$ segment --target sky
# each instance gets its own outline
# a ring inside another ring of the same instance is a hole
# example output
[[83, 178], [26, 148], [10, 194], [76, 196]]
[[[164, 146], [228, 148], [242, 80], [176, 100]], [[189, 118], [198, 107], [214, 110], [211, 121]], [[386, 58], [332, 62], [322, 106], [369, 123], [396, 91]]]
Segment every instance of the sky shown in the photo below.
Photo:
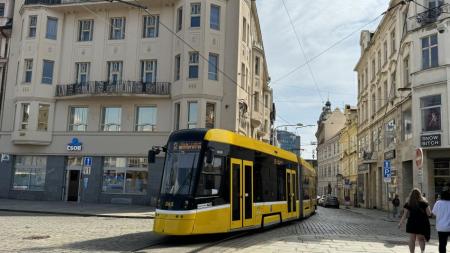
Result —
[[[290, 127], [286, 129], [301, 135], [302, 157], [310, 159], [316, 147], [310, 143], [316, 141], [315, 133], [317, 129], [317, 121], [327, 98], [331, 101], [333, 110], [338, 107], [342, 110], [347, 103], [356, 107], [357, 99], [357, 77], [354, 69], [361, 53], [359, 42], [361, 30], [375, 30], [382, 17], [367, 25], [388, 8], [389, 0], [316, 0], [312, 1], [302, 0], [284, 0], [288, 10], [283, 7], [283, 0], [256, 0], [269, 72], [276, 105], [276, 126], [301, 123], [305, 125], [315, 125], [314, 127], [298, 128]], [[338, 41], [350, 35], [351, 36], [309, 64], [311, 73], [306, 65], [290, 75], [286, 75], [322, 52]], [[301, 48], [291, 25], [288, 14], [290, 15], [299, 39], [302, 44], [306, 58], [303, 54]]]

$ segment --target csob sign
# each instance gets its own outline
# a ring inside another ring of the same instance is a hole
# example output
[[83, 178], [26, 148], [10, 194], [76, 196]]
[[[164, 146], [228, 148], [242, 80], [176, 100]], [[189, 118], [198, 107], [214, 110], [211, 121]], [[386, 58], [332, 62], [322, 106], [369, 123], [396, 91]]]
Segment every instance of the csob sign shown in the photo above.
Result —
[[77, 138], [73, 138], [71, 142], [72, 143], [67, 144], [67, 148], [66, 146], [67, 151], [82, 151], [82, 142], [81, 144]]
[[432, 147], [441, 146], [441, 135], [439, 134], [435, 134], [433, 135], [423, 135], [420, 137], [421, 143], [421, 147]]

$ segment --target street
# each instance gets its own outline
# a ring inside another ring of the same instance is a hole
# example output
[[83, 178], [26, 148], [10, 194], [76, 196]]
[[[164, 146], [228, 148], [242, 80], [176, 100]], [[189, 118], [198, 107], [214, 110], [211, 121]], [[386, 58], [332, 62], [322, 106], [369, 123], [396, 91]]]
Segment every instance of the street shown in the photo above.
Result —
[[[152, 233], [152, 219], [105, 218], [95, 217], [61, 216], [24, 213], [0, 212], [0, 252], [86, 252], [90, 251], [115, 252], [133, 251], [142, 252], [256, 252], [408, 252], [407, 245], [407, 234], [397, 228], [397, 222], [389, 221], [382, 212], [360, 211], [364, 209], [347, 210], [319, 208], [317, 214], [305, 220], [292, 222], [285, 225], [259, 231], [245, 232], [221, 235], [184, 237], [186, 238], [160, 236]], [[434, 230], [431, 241], [427, 246], [426, 252], [437, 252], [437, 242]]]

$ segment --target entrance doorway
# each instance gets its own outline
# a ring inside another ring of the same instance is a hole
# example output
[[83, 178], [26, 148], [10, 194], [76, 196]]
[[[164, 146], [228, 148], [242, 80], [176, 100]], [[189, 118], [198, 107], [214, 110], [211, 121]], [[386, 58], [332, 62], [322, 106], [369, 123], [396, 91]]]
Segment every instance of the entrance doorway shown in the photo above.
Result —
[[80, 170], [68, 170], [68, 180], [67, 187], [68, 185], [67, 196], [67, 201], [72, 201], [76, 202], [79, 201], [79, 197], [80, 177]]

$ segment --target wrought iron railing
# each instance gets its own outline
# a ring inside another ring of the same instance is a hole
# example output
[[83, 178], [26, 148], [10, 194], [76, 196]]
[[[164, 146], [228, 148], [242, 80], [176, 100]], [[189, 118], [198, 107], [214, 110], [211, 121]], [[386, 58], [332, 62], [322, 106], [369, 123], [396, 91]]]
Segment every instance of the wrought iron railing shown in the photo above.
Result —
[[39, 5], [37, 4], [46, 5], [54, 5], [61, 4], [61, 0], [25, 0], [25, 5]]
[[125, 94], [148, 95], [170, 95], [170, 89], [171, 83], [167, 82], [152, 82], [146, 83], [138, 81], [120, 81], [116, 82], [102, 81], [92, 81], [84, 83], [79, 83], [64, 85], [57, 85], [55, 97], [64, 97], [82, 95], [102, 95]]
[[425, 11], [421, 13], [417, 14], [416, 18], [417, 22], [424, 25], [427, 24], [431, 23], [436, 22], [441, 14], [444, 13], [444, 7], [448, 5], [446, 4], [445, 4], [437, 7], [428, 9]]

